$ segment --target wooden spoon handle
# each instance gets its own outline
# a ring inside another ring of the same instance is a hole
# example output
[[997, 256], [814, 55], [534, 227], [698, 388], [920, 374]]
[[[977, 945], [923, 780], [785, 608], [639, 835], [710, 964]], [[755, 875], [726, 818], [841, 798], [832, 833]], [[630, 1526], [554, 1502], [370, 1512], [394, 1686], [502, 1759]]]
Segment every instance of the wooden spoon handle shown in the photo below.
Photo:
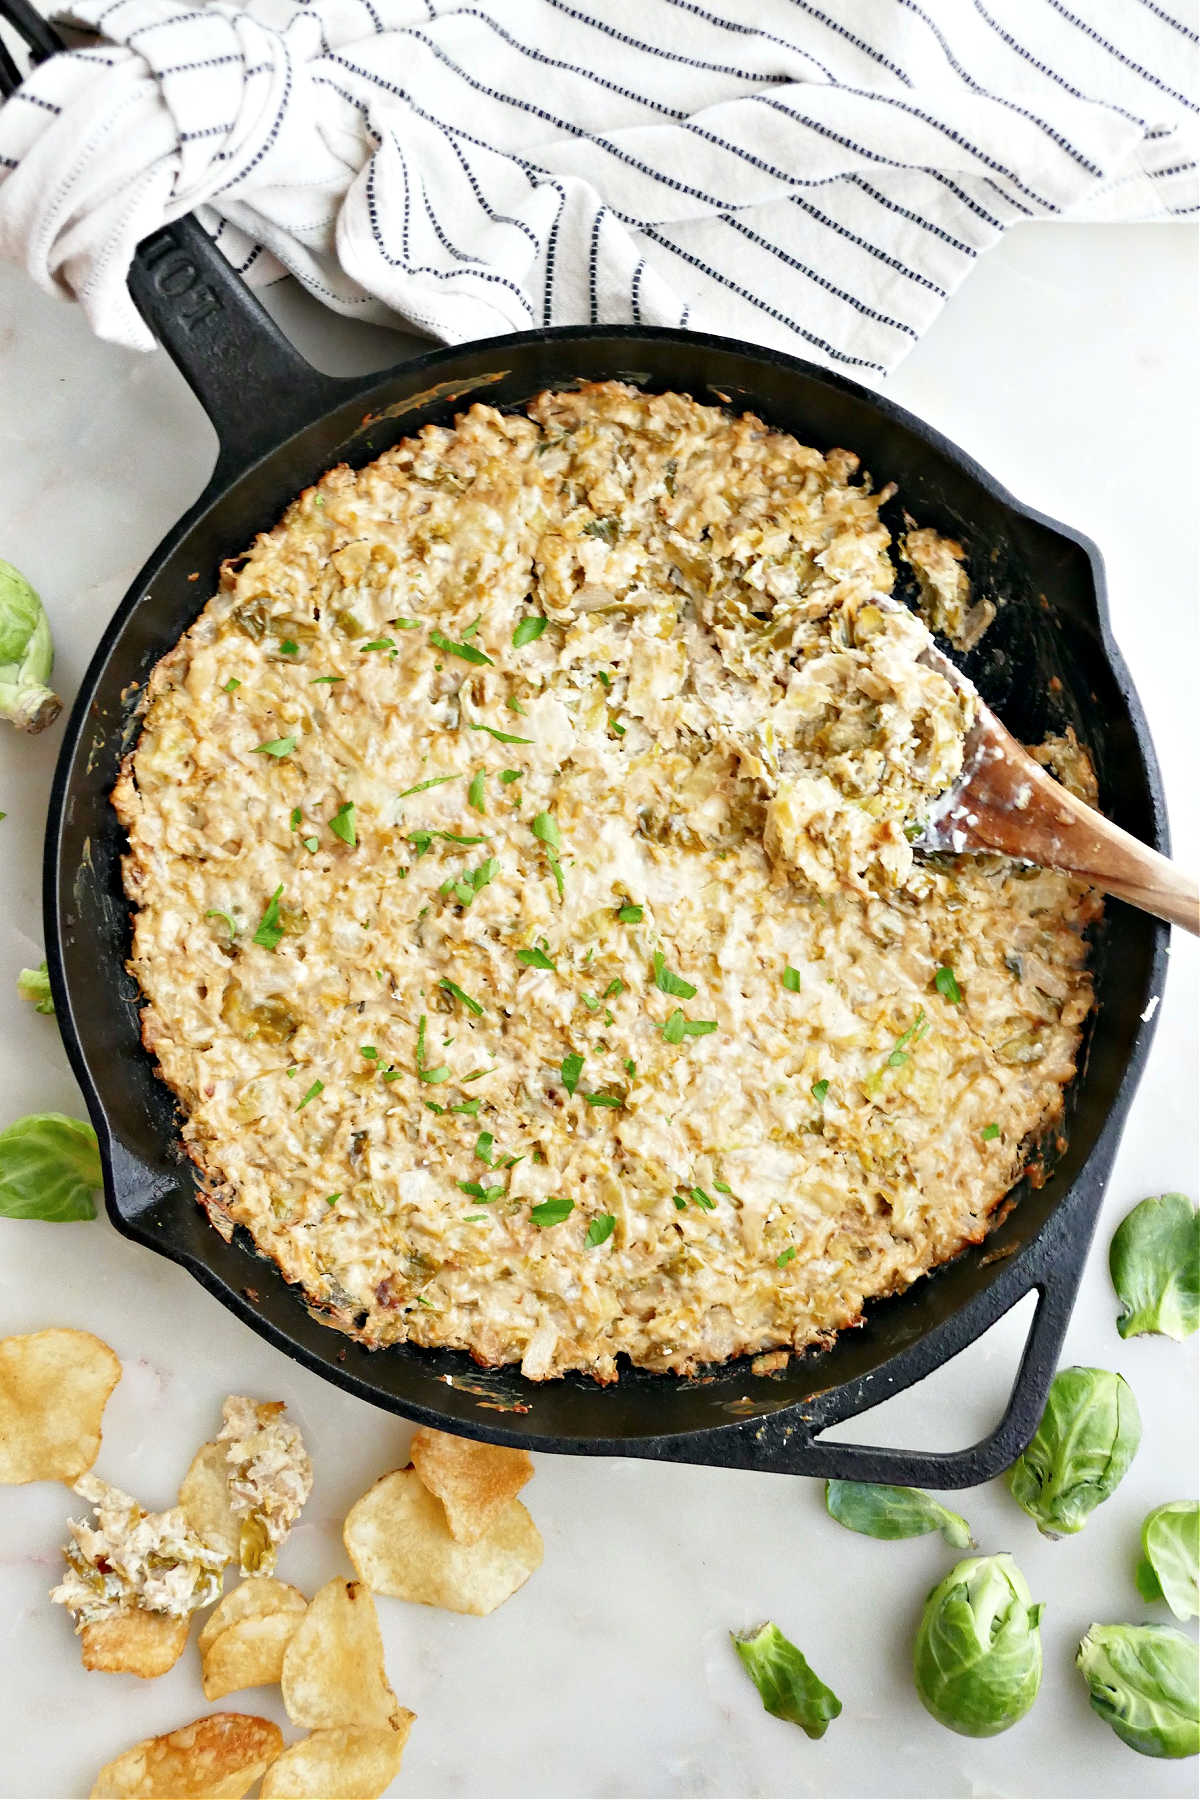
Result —
[[942, 841], [951, 842], [951, 832], [965, 840], [962, 847], [988, 848], [1083, 877], [1106, 892], [1200, 936], [1200, 890], [1196, 881], [1167, 859], [1120, 828], [1052, 779], [986, 708], [981, 708], [977, 724], [979, 755], [953, 814], [941, 827]]

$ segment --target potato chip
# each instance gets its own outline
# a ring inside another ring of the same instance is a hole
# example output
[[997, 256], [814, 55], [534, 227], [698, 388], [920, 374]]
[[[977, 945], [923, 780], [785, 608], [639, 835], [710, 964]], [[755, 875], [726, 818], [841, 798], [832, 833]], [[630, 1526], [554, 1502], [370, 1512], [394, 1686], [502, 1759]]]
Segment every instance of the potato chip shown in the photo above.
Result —
[[399, 1771], [413, 1714], [401, 1708], [398, 1729], [349, 1727], [318, 1730], [306, 1739], [288, 1748], [269, 1768], [261, 1790], [262, 1800], [378, 1800]]
[[85, 1625], [79, 1635], [84, 1669], [107, 1672], [125, 1672], [149, 1679], [167, 1672], [179, 1659], [187, 1640], [191, 1616], [183, 1618], [133, 1607], [119, 1609], [107, 1617]]
[[475, 1544], [465, 1545], [451, 1536], [442, 1504], [424, 1488], [415, 1469], [404, 1469], [382, 1477], [351, 1509], [342, 1528], [345, 1545], [358, 1574], [375, 1592], [478, 1616], [490, 1614], [516, 1591], [542, 1562], [544, 1545], [526, 1508], [517, 1500], [508, 1500], [488, 1534]]
[[304, 1595], [295, 1587], [272, 1577], [251, 1577], [243, 1580], [221, 1598], [204, 1623], [198, 1635], [198, 1646], [202, 1654], [219, 1634], [244, 1619], [278, 1612], [303, 1613], [308, 1603]]
[[372, 1594], [362, 1582], [334, 1578], [316, 1593], [285, 1651], [281, 1679], [282, 1696], [289, 1718], [297, 1724], [313, 1728], [349, 1725], [382, 1727], [392, 1723], [397, 1711], [397, 1700], [386, 1678], [382, 1643]]
[[231, 1559], [236, 1560], [239, 1554], [240, 1524], [233, 1511], [229, 1495], [226, 1445], [209, 1441], [198, 1450], [180, 1486], [179, 1500], [192, 1530], [226, 1549]]
[[112, 1349], [91, 1333], [69, 1329], [52, 1329], [0, 1340], [0, 1483], [14, 1484], [56, 1479], [71, 1483], [92, 1467], [101, 1443], [101, 1421], [106, 1403], [121, 1374], [121, 1364]]
[[91, 1800], [240, 1800], [282, 1749], [283, 1738], [279, 1726], [264, 1718], [237, 1713], [217, 1713], [133, 1746], [101, 1769], [91, 1792]]
[[298, 1611], [284, 1610], [244, 1619], [220, 1632], [202, 1652], [202, 1674], [205, 1697], [211, 1701], [245, 1688], [278, 1683], [281, 1678], [285, 1650], [303, 1615]]
[[526, 1451], [487, 1444], [422, 1427], [415, 1433], [410, 1448], [410, 1457], [423, 1485], [443, 1503], [451, 1535], [464, 1544], [474, 1544], [484, 1535], [536, 1471]]

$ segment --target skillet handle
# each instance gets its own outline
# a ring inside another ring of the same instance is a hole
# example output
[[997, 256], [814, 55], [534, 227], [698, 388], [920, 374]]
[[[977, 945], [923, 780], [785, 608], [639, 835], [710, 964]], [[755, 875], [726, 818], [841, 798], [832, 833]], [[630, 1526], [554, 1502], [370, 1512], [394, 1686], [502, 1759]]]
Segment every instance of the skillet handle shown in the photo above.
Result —
[[358, 383], [321, 374], [299, 354], [194, 218], [185, 216], [140, 243], [127, 282], [140, 313], [190, 385], [217, 431], [220, 447], [214, 480], [228, 480], [350, 395]]

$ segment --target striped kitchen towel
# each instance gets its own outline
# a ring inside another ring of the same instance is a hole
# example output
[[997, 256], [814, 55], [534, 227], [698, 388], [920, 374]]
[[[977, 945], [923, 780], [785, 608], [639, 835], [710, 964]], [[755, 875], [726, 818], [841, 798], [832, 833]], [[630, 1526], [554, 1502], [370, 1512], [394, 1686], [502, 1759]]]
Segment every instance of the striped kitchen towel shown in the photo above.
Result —
[[35, 71], [0, 111], [0, 248], [45, 288], [78, 298], [99, 335], [142, 349], [152, 344], [124, 286], [135, 244], [163, 223], [195, 209], [237, 268], [260, 280], [287, 268], [320, 300], [348, 316], [407, 325], [450, 342], [552, 324], [615, 320], [691, 326], [791, 349], [850, 371], [880, 373], [896, 365], [973, 263], [1010, 223], [1028, 218], [1196, 217], [1199, 33], [1178, 0], [682, 0], [79, 0], [65, 17], [94, 35]]

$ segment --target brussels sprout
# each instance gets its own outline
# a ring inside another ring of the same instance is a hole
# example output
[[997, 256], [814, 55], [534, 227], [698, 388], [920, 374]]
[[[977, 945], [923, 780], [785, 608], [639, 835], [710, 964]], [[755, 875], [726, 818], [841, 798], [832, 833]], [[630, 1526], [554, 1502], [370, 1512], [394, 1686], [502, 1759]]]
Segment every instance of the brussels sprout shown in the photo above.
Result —
[[19, 972], [17, 980], [18, 993], [24, 999], [30, 1002], [38, 1013], [53, 1016], [55, 1009], [51, 994], [46, 961], [43, 961], [37, 969], [23, 969]]
[[962, 1560], [928, 1596], [914, 1648], [914, 1675], [918, 1695], [931, 1716], [950, 1729], [973, 1738], [995, 1735], [1014, 1725], [1033, 1706], [1043, 1673], [1039, 1622], [1042, 1607], [1033, 1603], [1025, 1580], [1008, 1553]]
[[799, 1650], [771, 1621], [752, 1632], [730, 1634], [735, 1649], [759, 1691], [764, 1709], [775, 1716], [797, 1725], [813, 1740], [823, 1737], [830, 1721], [842, 1712], [841, 1702], [816, 1676]]
[[1051, 1384], [1044, 1413], [1031, 1443], [1005, 1476], [1014, 1497], [1047, 1537], [1079, 1532], [1094, 1508], [1111, 1496], [1129, 1467], [1141, 1439], [1141, 1421], [1133, 1391], [1120, 1375], [1096, 1368], [1074, 1367], [1059, 1372]]
[[1144, 1521], [1141, 1536], [1143, 1556], [1135, 1577], [1138, 1593], [1147, 1601], [1164, 1600], [1176, 1618], [1183, 1620], [1200, 1615], [1200, 1503], [1193, 1501], [1175, 1501], [1154, 1509]]
[[1145, 1333], [1159, 1333], [1181, 1341], [1200, 1329], [1200, 1211], [1181, 1194], [1171, 1193], [1146, 1199], [1133, 1208], [1112, 1237], [1109, 1260], [1112, 1281], [1123, 1308], [1116, 1322], [1122, 1338]]
[[41, 601], [30, 583], [10, 564], [0, 559], [0, 717], [27, 731], [36, 733], [51, 724], [61, 710], [61, 702], [47, 685], [53, 666], [53, 646], [48, 622]]
[[960, 1549], [972, 1547], [974, 1542], [967, 1521], [920, 1490], [906, 1487], [847, 1481], [829, 1480], [826, 1484], [826, 1503], [829, 1514], [844, 1526], [863, 1535], [886, 1540], [910, 1538], [940, 1530], [949, 1546]]
[[1143, 1755], [1175, 1759], [1200, 1754], [1200, 1656], [1197, 1645], [1171, 1626], [1092, 1625], [1080, 1643], [1075, 1662], [1089, 1685], [1091, 1705], [1125, 1743]]
[[55, 1113], [25, 1116], [0, 1132], [0, 1216], [61, 1222], [95, 1217], [92, 1193], [103, 1187], [95, 1130], [89, 1124]]

